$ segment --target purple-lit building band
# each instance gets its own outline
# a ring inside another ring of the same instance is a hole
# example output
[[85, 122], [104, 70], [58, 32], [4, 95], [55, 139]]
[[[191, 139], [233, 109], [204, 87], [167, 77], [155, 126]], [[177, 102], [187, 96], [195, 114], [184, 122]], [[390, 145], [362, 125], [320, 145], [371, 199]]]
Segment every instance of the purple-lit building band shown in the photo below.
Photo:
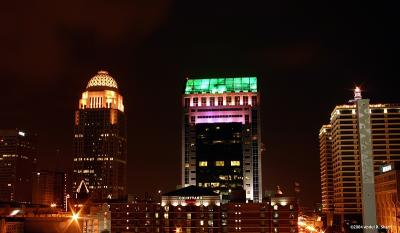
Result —
[[182, 186], [186, 187], [192, 185], [209, 188], [220, 194], [223, 202], [228, 200], [233, 189], [244, 189], [247, 201], [262, 202], [261, 150], [260, 114], [259, 107], [260, 101], [256, 77], [235, 77], [233, 78], [209, 78], [187, 79], [182, 101], [183, 107], [182, 150]]

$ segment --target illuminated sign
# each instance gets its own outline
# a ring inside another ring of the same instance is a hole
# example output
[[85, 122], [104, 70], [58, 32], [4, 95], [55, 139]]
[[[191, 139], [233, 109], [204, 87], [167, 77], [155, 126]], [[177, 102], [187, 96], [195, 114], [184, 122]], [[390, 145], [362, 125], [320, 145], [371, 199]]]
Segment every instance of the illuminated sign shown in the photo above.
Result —
[[387, 165], [385, 165], [381, 167], [381, 172], [385, 173], [386, 172], [391, 171], [393, 169], [391, 164]]
[[200, 196], [179, 196], [178, 199], [181, 200], [197, 200], [204, 199]]
[[19, 131], [18, 134], [19, 135], [24, 137], [25, 136], [25, 132], [21, 131]]

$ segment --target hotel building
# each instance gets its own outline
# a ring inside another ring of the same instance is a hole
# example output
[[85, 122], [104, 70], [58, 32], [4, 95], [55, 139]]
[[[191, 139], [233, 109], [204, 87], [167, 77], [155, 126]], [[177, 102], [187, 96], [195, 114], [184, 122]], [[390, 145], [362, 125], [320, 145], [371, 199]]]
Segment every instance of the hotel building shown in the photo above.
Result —
[[118, 203], [109, 202], [111, 214], [111, 226], [112, 232], [163, 232], [167, 233], [180, 232], [192, 233], [203, 232], [245, 232], [252, 233], [269, 232], [292, 233], [298, 232], [298, 208], [296, 198], [282, 195], [269, 197], [258, 203], [234, 202], [222, 204], [220, 196], [209, 189], [195, 186], [189, 186], [187, 187], [163, 194], [161, 203], [143, 200], [134, 200], [126, 202]]
[[[320, 131], [321, 178], [322, 192], [323, 211], [328, 214], [333, 212], [334, 222], [342, 222], [346, 220], [352, 221], [355, 220], [360, 223], [362, 219], [362, 184], [360, 151], [358, 122], [356, 105], [354, 103], [357, 99], [361, 99], [361, 94], [358, 87], [355, 92], [355, 100], [347, 104], [336, 106], [331, 113], [330, 124], [322, 127]], [[369, 104], [372, 142], [372, 152], [374, 171], [375, 175], [379, 174], [379, 168], [383, 163], [396, 161], [400, 161], [400, 104]], [[333, 206], [329, 205], [333, 199]], [[332, 166], [328, 165], [332, 160]], [[333, 173], [333, 179], [329, 175]]]
[[258, 202], [262, 200], [261, 153], [260, 110], [260, 100], [256, 77], [237, 77], [233, 78], [217, 78], [187, 79], [182, 100], [183, 110], [182, 145], [182, 187], [193, 185], [211, 188], [221, 196], [223, 201], [229, 200], [231, 189], [243, 188], [246, 192], [246, 199]]
[[82, 94], [82, 98], [79, 100], [78, 109], [75, 113], [75, 122], [73, 144], [74, 142], [73, 177], [73, 190], [77, 190], [77, 188], [83, 180], [90, 191], [91, 197], [95, 200], [112, 199], [119, 199], [125, 197], [126, 193], [126, 174], [127, 152], [127, 144], [126, 121], [124, 112], [123, 97], [119, 92], [117, 82], [105, 71], [99, 71], [88, 83], [85, 90]]

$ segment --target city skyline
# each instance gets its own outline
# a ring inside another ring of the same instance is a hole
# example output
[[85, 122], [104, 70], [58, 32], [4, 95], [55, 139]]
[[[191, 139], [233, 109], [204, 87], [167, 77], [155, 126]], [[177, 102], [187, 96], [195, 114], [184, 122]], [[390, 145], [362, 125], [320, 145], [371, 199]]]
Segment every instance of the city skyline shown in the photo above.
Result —
[[[0, 118], [0, 128], [14, 128], [27, 129], [39, 134], [39, 167], [45, 169], [55, 165], [67, 169], [72, 169], [72, 156], [73, 114], [83, 86], [93, 73], [101, 69], [108, 70], [120, 85], [127, 104], [129, 146], [128, 167], [129, 193], [151, 192], [160, 189], [167, 191], [174, 189], [179, 182], [180, 165], [180, 99], [186, 77], [254, 75], [258, 77], [263, 90], [261, 102], [263, 142], [266, 146], [263, 171], [263, 183], [266, 189], [273, 189], [279, 183], [285, 192], [290, 191], [293, 182], [299, 180], [306, 203], [317, 202], [320, 198], [318, 141], [315, 136], [335, 105], [347, 102], [352, 96], [353, 84], [362, 84], [365, 98], [371, 98], [371, 103], [400, 103], [397, 87], [400, 83], [394, 62], [397, 43], [395, 34], [381, 29], [382, 25], [391, 26], [390, 14], [385, 14], [366, 4], [366, 11], [360, 10], [355, 3], [342, 8], [338, 3], [331, 8], [322, 3], [298, 5], [294, 10], [284, 4], [262, 4], [254, 6], [231, 5], [227, 7], [217, 4], [213, 10], [203, 6], [197, 7], [181, 2], [171, 5], [167, 2], [155, 4], [154, 12], [144, 6], [144, 15], [152, 13], [158, 17], [143, 16], [128, 18], [129, 10], [120, 5], [108, 13], [114, 16], [121, 10], [121, 17], [115, 17], [111, 23], [122, 27], [102, 26], [109, 25], [106, 18], [95, 22], [77, 16], [61, 17], [40, 10], [39, 19], [52, 18], [54, 24], [44, 23], [36, 19], [29, 24], [25, 22], [14, 27], [4, 27], [10, 35], [2, 38], [3, 44], [10, 44], [1, 63], [3, 90], [1, 96], [6, 99], [5, 110]], [[142, 29], [133, 29], [122, 22], [125, 16], [131, 24], [140, 28], [143, 22], [148, 22]], [[32, 39], [19, 43], [13, 42], [26, 35], [32, 35]], [[95, 9], [103, 12], [110, 7], [99, 3]], [[78, 9], [90, 11], [88, 6], [80, 5]], [[367, 17], [369, 11], [376, 13], [377, 17]], [[22, 18], [27, 17], [23, 11], [16, 14]], [[19, 28], [20, 32], [13, 36], [13, 28]], [[169, 179], [165, 181], [159, 178], [167, 174]], [[382, 6], [384, 13], [392, 11]], [[38, 114], [38, 109], [43, 109], [44, 114]], [[326, 11], [313, 11], [319, 7]], [[206, 11], [208, 17], [202, 18]], [[1, 17], [13, 17], [7, 14]]]

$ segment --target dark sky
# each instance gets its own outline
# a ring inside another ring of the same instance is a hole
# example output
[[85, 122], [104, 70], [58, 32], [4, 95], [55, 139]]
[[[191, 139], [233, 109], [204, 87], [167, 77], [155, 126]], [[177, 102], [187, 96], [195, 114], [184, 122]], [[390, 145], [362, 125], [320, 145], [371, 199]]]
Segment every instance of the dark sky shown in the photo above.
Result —
[[399, 47], [398, 7], [387, 2], [341, 1], [244, 1], [177, 1], [167, 0], [145, 1], [83, 1], [79, 0], [59, 1], [8, 1], [2, 4], [0, 12], [0, 71], [2, 110], [0, 116], [0, 128], [24, 128], [39, 133], [39, 167], [47, 168], [57, 167], [68, 170], [72, 164], [73, 116], [81, 94], [90, 78], [100, 69], [108, 70], [117, 81], [124, 96], [128, 116], [129, 152], [129, 193], [140, 193], [174, 189], [179, 180], [181, 108], [180, 103], [185, 77], [190, 76], [255, 75], [259, 77], [259, 86], [262, 92], [262, 141], [267, 145], [263, 161], [263, 187], [270, 189], [279, 183], [284, 191], [291, 192], [293, 181], [299, 181], [302, 186], [302, 197], [305, 203], [318, 202], [320, 197], [318, 132], [321, 125], [328, 122], [330, 113], [335, 105], [344, 103], [351, 98], [354, 84], [362, 84], [364, 95], [374, 102], [400, 102], [398, 61]]

